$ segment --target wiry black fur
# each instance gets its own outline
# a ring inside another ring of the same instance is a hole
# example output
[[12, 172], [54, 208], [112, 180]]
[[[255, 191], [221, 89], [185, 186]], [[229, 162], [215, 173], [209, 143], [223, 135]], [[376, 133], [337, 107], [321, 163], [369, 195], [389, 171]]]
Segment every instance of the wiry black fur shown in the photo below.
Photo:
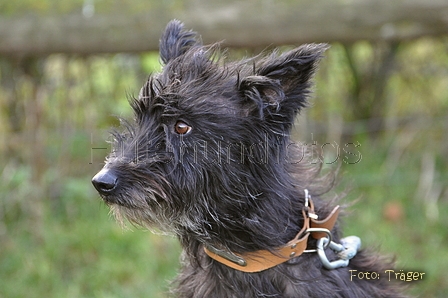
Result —
[[[332, 187], [332, 179], [318, 178], [320, 169], [310, 165], [300, 147], [291, 145], [289, 134], [296, 115], [307, 103], [310, 87], [310, 80], [327, 46], [323, 44], [305, 45], [282, 54], [275, 52], [270, 55], [238, 62], [227, 63], [220, 57], [218, 46], [202, 46], [194, 32], [184, 30], [180, 21], [170, 22], [160, 42], [160, 52], [164, 67], [163, 72], [150, 77], [137, 98], [130, 101], [135, 114], [135, 123], [124, 123], [124, 132], [115, 132], [114, 150], [101, 173], [107, 173], [114, 183], [106, 189], [94, 181], [104, 201], [109, 204], [119, 220], [126, 218], [136, 224], [173, 233], [179, 238], [183, 248], [182, 269], [172, 292], [180, 297], [402, 297], [393, 283], [384, 278], [376, 280], [350, 279], [350, 269], [381, 273], [393, 266], [371, 252], [361, 251], [350, 263], [349, 267], [332, 270], [325, 269], [315, 253], [304, 254], [276, 267], [257, 273], [244, 273], [227, 267], [209, 258], [203, 251], [204, 244], [220, 245], [238, 254], [262, 249], [273, 250], [293, 239], [303, 225], [304, 189], [310, 190], [315, 202], [317, 213], [322, 218], [328, 215], [334, 205], [318, 198]], [[183, 135], [176, 133], [175, 126], [179, 120], [191, 126], [191, 131]], [[333, 231], [334, 241], [340, 240], [338, 224]], [[316, 246], [311, 239], [308, 246]]]

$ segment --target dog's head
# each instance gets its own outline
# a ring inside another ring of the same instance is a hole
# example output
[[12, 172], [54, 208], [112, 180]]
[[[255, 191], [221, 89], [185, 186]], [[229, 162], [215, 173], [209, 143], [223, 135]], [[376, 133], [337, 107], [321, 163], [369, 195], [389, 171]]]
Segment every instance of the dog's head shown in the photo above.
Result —
[[[287, 173], [287, 149], [290, 130], [296, 115], [307, 103], [311, 78], [321, 57], [327, 46], [323, 44], [305, 45], [282, 54], [275, 53], [235, 62], [225, 62], [217, 45], [203, 46], [195, 32], [184, 30], [181, 22], [173, 21], [168, 24], [160, 42], [160, 54], [164, 67], [161, 73], [152, 75], [142, 88], [138, 97], [130, 101], [136, 118], [131, 122], [123, 122], [124, 130], [114, 133], [113, 152], [107, 157], [105, 167], [91, 180], [105, 202], [111, 206], [118, 218], [127, 217], [131, 222], [150, 227], [154, 226], [178, 234], [188, 234], [204, 241], [223, 238], [251, 242], [251, 237], [246, 230], [246, 225], [259, 225], [261, 231], [266, 209], [274, 209], [270, 197], [275, 197], [280, 207], [269, 212], [277, 213], [278, 218], [288, 213], [281, 210], [291, 207], [289, 192], [293, 192], [297, 185]], [[267, 237], [280, 237], [265, 230], [261, 233]]]

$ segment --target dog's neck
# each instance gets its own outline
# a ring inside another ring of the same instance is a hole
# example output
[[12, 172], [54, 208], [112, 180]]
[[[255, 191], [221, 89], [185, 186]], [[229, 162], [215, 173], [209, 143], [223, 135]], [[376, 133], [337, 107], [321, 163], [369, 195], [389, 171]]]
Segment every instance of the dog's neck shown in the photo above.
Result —
[[[313, 203], [306, 194], [304, 204], [297, 206], [296, 210], [301, 214], [295, 219], [284, 220], [281, 224], [288, 224], [292, 222], [301, 223], [300, 225], [295, 224], [293, 230], [289, 227], [283, 227], [278, 231], [268, 231], [271, 233], [277, 233], [277, 239], [266, 238], [262, 230], [264, 225], [267, 230], [280, 222], [273, 224], [268, 217], [263, 221], [257, 222], [261, 227], [252, 222], [242, 221], [239, 226], [239, 230], [229, 229], [225, 229], [225, 227], [211, 228], [207, 235], [212, 235], [207, 239], [202, 238], [192, 237], [191, 231], [186, 232], [184, 237], [180, 237], [182, 245], [186, 251], [196, 260], [196, 254], [206, 252], [208, 256], [232, 268], [246, 272], [255, 272], [264, 270], [277, 265], [286, 261], [291, 257], [297, 257], [309, 246], [309, 242], [314, 243], [316, 239], [326, 236], [325, 232], [316, 233], [308, 231], [309, 228], [321, 228], [326, 229], [326, 233], [330, 233], [336, 221], [339, 211], [339, 206], [337, 206], [330, 212], [324, 212], [317, 215]], [[251, 260], [255, 259], [255, 263], [261, 263], [256, 260], [262, 258], [268, 261], [254, 266]], [[288, 234], [293, 236], [284, 236]]]

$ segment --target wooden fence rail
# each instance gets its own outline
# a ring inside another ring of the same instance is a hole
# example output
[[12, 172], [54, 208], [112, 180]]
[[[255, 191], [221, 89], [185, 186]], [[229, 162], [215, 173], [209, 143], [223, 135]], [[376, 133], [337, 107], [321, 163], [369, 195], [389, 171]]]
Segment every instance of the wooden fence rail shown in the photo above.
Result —
[[185, 22], [188, 27], [200, 32], [205, 43], [225, 40], [225, 45], [231, 47], [261, 48], [272, 45], [338, 41], [348, 43], [360, 40], [406, 40], [428, 35], [435, 36], [448, 34], [448, 0], [405, 0], [399, 1], [375, 0], [331, 1], [326, 0], [274, 1], [270, 0], [256, 1], [217, 1], [203, 2], [188, 0], [181, 10], [176, 11], [161, 4], [156, 8], [137, 14], [122, 12], [86, 16], [81, 13], [77, 14], [50, 16], [35, 16], [31, 15], [11, 17], [0, 16], [0, 55], [27, 56], [39, 56], [54, 53], [72, 53], [87, 54], [148, 51], [157, 49], [159, 36], [165, 25], [170, 19], [177, 18]]

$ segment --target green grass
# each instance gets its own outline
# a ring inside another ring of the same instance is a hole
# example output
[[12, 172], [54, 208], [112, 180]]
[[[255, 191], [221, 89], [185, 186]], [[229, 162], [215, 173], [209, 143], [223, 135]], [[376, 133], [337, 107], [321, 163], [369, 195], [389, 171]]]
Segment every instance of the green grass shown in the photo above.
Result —
[[[448, 250], [444, 248], [448, 243], [447, 233], [448, 221], [444, 215], [448, 213], [448, 202], [444, 199], [437, 205], [439, 217], [435, 220], [428, 216], [424, 198], [416, 197], [416, 191], [419, 178], [420, 170], [417, 166], [420, 156], [402, 160], [394, 173], [390, 176], [382, 165], [385, 159], [384, 151], [370, 143], [370, 146], [364, 146], [363, 159], [359, 164], [347, 165], [343, 168], [345, 182], [350, 181], [353, 188], [346, 199], [356, 201], [350, 209], [350, 214], [344, 221], [344, 231], [346, 235], [357, 235], [361, 237], [364, 247], [379, 248], [382, 253], [396, 257], [397, 270], [425, 272], [424, 280], [415, 282], [407, 282], [411, 287], [410, 292], [417, 296], [434, 297], [445, 297], [448, 290], [448, 283], [445, 270], [448, 265]], [[402, 216], [394, 219], [386, 216], [387, 209], [391, 203], [400, 206], [402, 210]], [[448, 177], [438, 177], [443, 180]]]
[[178, 266], [179, 246], [175, 239], [155, 235], [149, 232], [136, 229], [132, 231], [122, 229], [108, 216], [108, 211], [91, 188], [89, 178], [74, 179], [67, 182], [58, 208], [45, 203], [43, 221], [37, 234], [33, 221], [26, 219], [8, 225], [8, 234], [3, 236], [0, 251], [0, 297], [148, 297], [165, 297], [169, 280], [173, 278]]

